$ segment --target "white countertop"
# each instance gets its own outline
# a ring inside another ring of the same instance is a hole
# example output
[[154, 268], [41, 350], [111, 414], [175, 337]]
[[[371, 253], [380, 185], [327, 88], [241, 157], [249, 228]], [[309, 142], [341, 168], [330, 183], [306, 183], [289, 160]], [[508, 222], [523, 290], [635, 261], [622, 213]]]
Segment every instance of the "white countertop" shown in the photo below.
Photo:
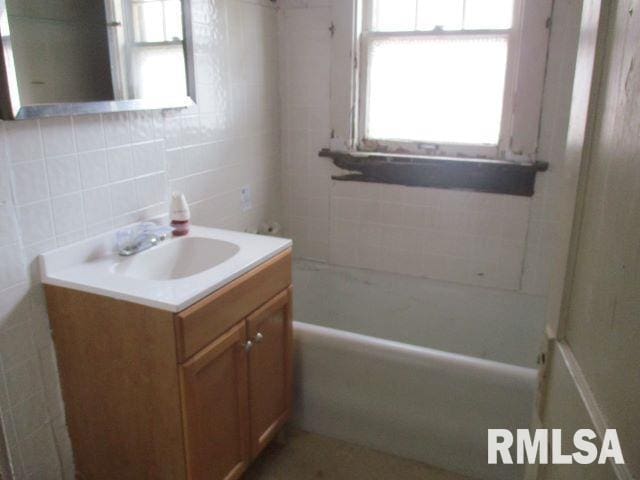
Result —
[[[166, 280], [154, 280], [135, 278], [118, 273], [118, 266], [132, 257], [122, 257], [115, 252], [114, 242], [115, 232], [47, 252], [39, 257], [42, 283], [83, 291], [140, 304], [167, 311], [178, 312], [186, 308], [264, 262], [291, 247], [292, 240], [204, 227], [192, 226], [188, 236], [194, 238], [203, 238], [219, 240], [232, 243], [238, 246], [238, 252], [230, 258], [209, 269], [188, 277]], [[155, 249], [160, 249], [172, 242], [180, 241], [181, 237], [165, 239], [160, 245], [135, 255], [142, 255]]]

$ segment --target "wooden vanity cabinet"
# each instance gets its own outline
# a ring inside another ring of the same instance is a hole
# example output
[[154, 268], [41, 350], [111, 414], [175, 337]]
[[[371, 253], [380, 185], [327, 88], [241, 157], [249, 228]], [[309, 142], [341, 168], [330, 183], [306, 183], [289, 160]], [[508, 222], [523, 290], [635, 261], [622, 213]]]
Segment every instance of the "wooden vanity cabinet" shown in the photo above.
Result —
[[249, 462], [249, 406], [246, 344], [246, 325], [242, 322], [204, 349], [180, 368], [183, 416], [187, 462], [189, 478], [196, 479], [238, 479], [246, 469]]
[[277, 433], [290, 416], [292, 388], [292, 315], [291, 252], [286, 251], [261, 265], [180, 313], [176, 314], [88, 293], [54, 286], [45, 286], [57, 354], [66, 413], [78, 478], [82, 480], [122, 479], [185, 480], [231, 480], [240, 478], [250, 463]]
[[290, 286], [247, 318], [248, 335], [252, 343], [249, 359], [250, 438], [251, 458], [255, 458], [269, 443], [289, 417], [292, 400], [292, 350], [293, 346], [292, 329], [292, 290]]
[[190, 479], [220, 479], [231, 480], [240, 478], [251, 460], [255, 458], [276, 434], [289, 417], [291, 404], [292, 353], [291, 286], [276, 296], [213, 342], [180, 367], [182, 402], [188, 473]]

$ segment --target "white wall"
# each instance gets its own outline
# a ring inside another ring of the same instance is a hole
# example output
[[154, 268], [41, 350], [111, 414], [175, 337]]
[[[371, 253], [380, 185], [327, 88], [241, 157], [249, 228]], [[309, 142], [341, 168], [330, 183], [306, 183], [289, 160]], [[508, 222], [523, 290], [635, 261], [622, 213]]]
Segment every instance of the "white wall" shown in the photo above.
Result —
[[[219, 0], [214, 3], [204, 0], [193, 0], [198, 106], [183, 111], [145, 112], [21, 122], [0, 122], [0, 413], [17, 479], [73, 478], [71, 453], [65, 425], [54, 354], [42, 290], [33, 261], [38, 253], [139, 220], [166, 213], [169, 191], [182, 189], [192, 203], [194, 220], [198, 224], [239, 229], [254, 227], [265, 218], [277, 219], [280, 206], [280, 177], [276, 8], [268, 1]], [[240, 206], [240, 188], [246, 184], [252, 187], [253, 209], [243, 213]]]
[[429, 348], [526, 367], [534, 368], [540, 334], [540, 318], [544, 316], [545, 306], [539, 297], [497, 289], [489, 289], [384, 272], [343, 267], [305, 260], [299, 260], [294, 263], [294, 277], [296, 318], [312, 324]]
[[[640, 472], [640, 350], [640, 165], [637, 158], [640, 147], [640, 105], [637, 101], [640, 90], [640, 76], [637, 70], [636, 61], [640, 52], [640, 18], [623, 3], [604, 2], [607, 14], [603, 18], [605, 35], [597, 44], [602, 53], [601, 76], [597, 89], [593, 127], [587, 139], [588, 153], [582, 165], [584, 178], [578, 198], [578, 216], [575, 225], [574, 257], [568, 268], [563, 314], [560, 318], [556, 350], [561, 349], [563, 354], [550, 368], [552, 376], [565, 369], [572, 378], [571, 383], [583, 397], [570, 401], [550, 391], [542, 418], [546, 427], [584, 428], [584, 424], [571, 417], [561, 418], [567, 410], [585, 410], [601, 439], [605, 428], [616, 428], [626, 463], [615, 467], [617, 478], [639, 478]], [[594, 42], [593, 27], [585, 28], [583, 41], [586, 51]], [[546, 478], [583, 478], [580, 473], [570, 470], [560, 475], [549, 474]], [[584, 107], [576, 106], [574, 118], [579, 119]], [[601, 2], [591, 2], [595, 12]]]
[[[331, 129], [341, 133], [349, 122], [343, 118], [348, 110], [345, 88], [349, 78], [350, 37], [343, 30], [349, 27], [343, 20], [348, 12], [350, 2], [326, 0], [289, 0], [281, 2], [280, 27], [283, 170], [284, 217], [288, 231], [294, 239], [295, 255], [337, 265], [371, 269], [529, 294], [545, 303], [553, 250], [557, 247], [555, 205], [559, 187], [555, 177], [563, 158], [581, 4], [579, 0], [555, 1], [543, 110], [539, 158], [550, 162], [549, 172], [538, 175], [535, 195], [531, 198], [399, 186], [331, 181], [328, 175], [345, 173], [317, 156], [318, 150], [331, 144]], [[544, 319], [541, 314], [535, 330], [541, 336]], [[332, 39], [329, 27], [333, 20], [338, 29]]]

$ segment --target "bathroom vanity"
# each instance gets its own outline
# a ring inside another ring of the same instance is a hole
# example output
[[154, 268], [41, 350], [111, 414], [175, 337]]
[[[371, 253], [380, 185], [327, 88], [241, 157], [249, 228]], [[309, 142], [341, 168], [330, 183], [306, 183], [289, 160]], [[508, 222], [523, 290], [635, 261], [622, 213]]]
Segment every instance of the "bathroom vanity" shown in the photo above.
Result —
[[[287, 240], [195, 227], [187, 238], [175, 239], [126, 260], [112, 253], [101, 253], [101, 247], [95, 244], [51, 252], [40, 258], [57, 355], [67, 419], [79, 479], [158, 479], [229, 480], [238, 478], [287, 421], [291, 410], [292, 374], [292, 327], [291, 242]], [[225, 242], [237, 246], [222, 257], [211, 252]], [[194, 237], [203, 245], [195, 248]]]

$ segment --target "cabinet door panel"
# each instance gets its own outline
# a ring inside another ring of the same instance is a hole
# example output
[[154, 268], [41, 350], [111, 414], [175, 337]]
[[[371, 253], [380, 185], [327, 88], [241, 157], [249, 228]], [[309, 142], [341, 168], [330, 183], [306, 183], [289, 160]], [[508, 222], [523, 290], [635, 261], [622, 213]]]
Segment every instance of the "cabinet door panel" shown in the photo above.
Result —
[[239, 478], [247, 467], [249, 459], [247, 369], [247, 355], [243, 346], [246, 339], [246, 328], [244, 320], [223, 335], [181, 367], [182, 396], [188, 476], [192, 480], [233, 480]]
[[254, 459], [273, 437], [288, 418], [290, 414], [291, 400], [292, 353], [292, 291], [289, 287], [247, 318], [249, 337], [253, 344], [249, 357], [249, 380], [251, 447], [251, 454]]

